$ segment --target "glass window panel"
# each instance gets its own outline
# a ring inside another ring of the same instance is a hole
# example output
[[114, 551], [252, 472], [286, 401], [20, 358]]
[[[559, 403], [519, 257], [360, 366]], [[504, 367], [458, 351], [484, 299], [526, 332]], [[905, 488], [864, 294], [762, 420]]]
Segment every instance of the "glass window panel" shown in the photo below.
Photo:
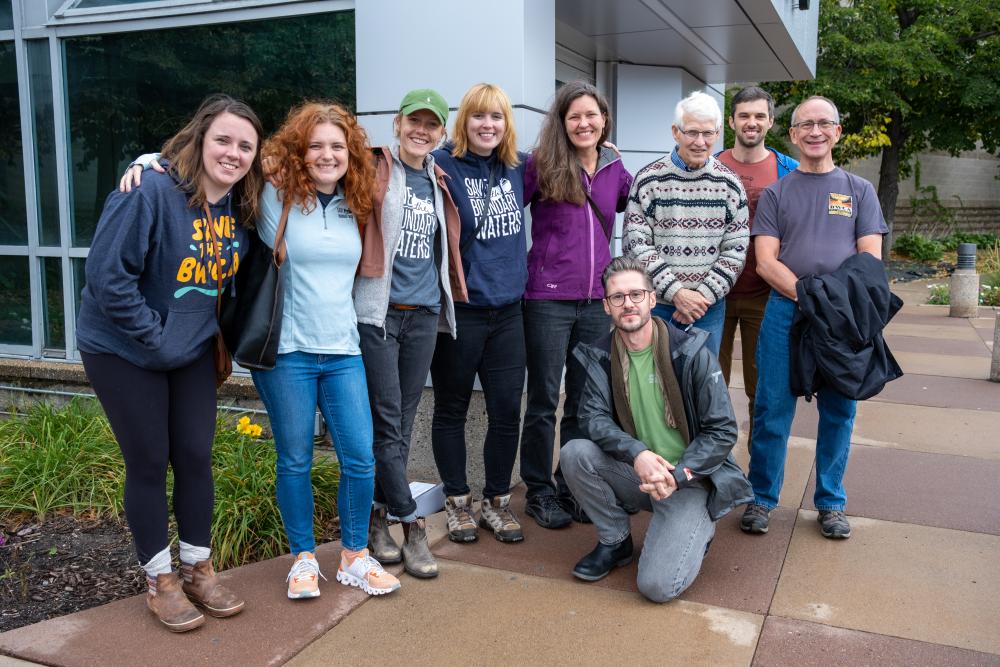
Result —
[[0, 256], [0, 344], [31, 345], [32, 341], [28, 258], [17, 256]]
[[12, 0], [0, 0], [0, 30], [13, 30], [13, 21]]
[[86, 260], [83, 258], [71, 258], [73, 285], [73, 292], [75, 308], [75, 314], [78, 319], [81, 303], [81, 293], [86, 283], [85, 264]]
[[48, 40], [32, 40], [26, 42], [28, 67], [30, 80], [35, 144], [35, 157], [38, 187], [39, 241], [41, 245], [58, 246], [60, 241], [55, 136], [51, 72]]
[[27, 231], [20, 113], [14, 42], [2, 42], [0, 46], [0, 245], [27, 245]]
[[46, 257], [41, 259], [41, 273], [44, 298], [43, 304], [44, 328], [44, 348], [47, 356], [54, 356], [49, 352], [58, 351], [65, 352], [65, 320], [63, 306], [62, 260], [57, 257]]
[[108, 7], [131, 4], [150, 3], [152, 0], [80, 0], [72, 6], [75, 9], [82, 9]]
[[135, 155], [157, 149], [183, 126], [205, 95], [222, 91], [248, 102], [260, 116], [266, 133], [274, 130], [292, 105], [306, 98], [331, 98], [355, 107], [354, 12], [342, 12], [283, 19], [76, 38], [64, 40], [71, 143], [73, 245], [88, 246], [107, 195], [117, 185], [122, 170]]

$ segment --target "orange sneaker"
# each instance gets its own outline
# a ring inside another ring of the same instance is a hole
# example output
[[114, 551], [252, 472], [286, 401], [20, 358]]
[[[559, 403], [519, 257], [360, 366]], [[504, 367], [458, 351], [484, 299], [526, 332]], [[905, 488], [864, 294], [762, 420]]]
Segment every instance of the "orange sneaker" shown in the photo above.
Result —
[[337, 575], [337, 581], [346, 585], [358, 587], [370, 595], [382, 595], [390, 593], [400, 588], [400, 583], [398, 579], [384, 570], [380, 563], [374, 558], [370, 556], [367, 549], [363, 549], [349, 562], [346, 550], [341, 552], [341, 560]]
[[326, 578], [321, 571], [313, 553], [307, 551], [299, 553], [287, 577], [288, 585], [287, 595], [289, 599], [311, 598], [320, 596], [318, 584], [319, 577]]

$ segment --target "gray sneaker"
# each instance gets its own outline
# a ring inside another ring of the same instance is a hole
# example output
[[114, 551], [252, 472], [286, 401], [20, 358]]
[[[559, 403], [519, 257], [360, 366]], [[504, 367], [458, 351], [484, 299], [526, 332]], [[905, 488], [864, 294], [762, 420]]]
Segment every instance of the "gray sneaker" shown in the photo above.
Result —
[[476, 540], [478, 536], [477, 526], [472, 511], [472, 493], [459, 496], [447, 496], [445, 506], [447, 517], [448, 533], [449, 539], [455, 542], [471, 542]]
[[770, 510], [763, 506], [758, 504], [750, 504], [747, 507], [740, 521], [740, 528], [746, 533], [764, 534], [768, 532], [769, 516]]
[[822, 535], [827, 538], [834, 539], [848, 539], [851, 535], [851, 526], [844, 512], [839, 510], [819, 510], [817, 519], [820, 524]]
[[517, 542], [523, 540], [522, 525], [509, 507], [511, 495], [509, 493], [492, 499], [484, 498], [481, 505], [481, 513], [479, 526], [492, 530], [496, 539], [502, 542]]

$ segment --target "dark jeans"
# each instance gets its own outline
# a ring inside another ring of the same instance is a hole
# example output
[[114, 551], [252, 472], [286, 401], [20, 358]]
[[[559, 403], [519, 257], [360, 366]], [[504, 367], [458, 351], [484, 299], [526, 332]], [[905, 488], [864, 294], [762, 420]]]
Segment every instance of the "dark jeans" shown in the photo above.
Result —
[[126, 472], [124, 495], [125, 513], [132, 533], [139, 562], [143, 565], [168, 546], [168, 511], [166, 487], [168, 463], [175, 475], [172, 502], [180, 539], [190, 545], [210, 547], [214, 492], [211, 459], [215, 429], [216, 407], [215, 371], [212, 355], [209, 351], [188, 366], [168, 371], [145, 370], [115, 355], [80, 353], [89, 380], [107, 416], [123, 456]]
[[576, 419], [580, 397], [586, 377], [582, 366], [572, 358], [572, 352], [578, 343], [591, 343], [608, 334], [612, 321], [605, 311], [601, 299], [572, 301], [564, 300], [526, 300], [524, 306], [525, 341], [527, 356], [527, 405], [521, 437], [521, 475], [526, 484], [528, 497], [539, 495], [569, 494], [568, 488], [559, 469], [553, 474], [555, 415], [558, 405], [563, 368], [566, 367], [565, 384], [566, 397], [560, 424], [560, 445], [584, 436]]
[[374, 501], [387, 505], [390, 512], [398, 517], [411, 519], [417, 507], [409, 488], [407, 465], [413, 424], [436, 344], [439, 315], [425, 308], [399, 310], [389, 307], [383, 328], [359, 323], [360, 344], [367, 378], [374, 433], [375, 479]]
[[432, 429], [432, 442], [435, 461], [447, 495], [464, 495], [470, 492], [466, 475], [466, 451], [465, 428], [468, 408], [477, 373], [483, 389], [488, 419], [488, 427], [483, 449], [486, 479], [483, 496], [490, 499], [508, 493], [517, 451], [521, 401], [525, 375], [525, 352], [522, 308], [520, 302], [489, 310], [456, 306], [457, 340], [446, 334], [439, 334], [431, 368], [435, 400]]

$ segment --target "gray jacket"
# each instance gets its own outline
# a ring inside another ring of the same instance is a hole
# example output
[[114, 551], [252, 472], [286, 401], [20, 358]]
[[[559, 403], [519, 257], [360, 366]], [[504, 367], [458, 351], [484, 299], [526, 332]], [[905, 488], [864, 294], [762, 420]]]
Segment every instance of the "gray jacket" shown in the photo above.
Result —
[[[707, 478], [712, 486], [707, 503], [711, 520], [719, 520], [735, 507], [753, 501], [752, 488], [730, 453], [737, 440], [737, 425], [728, 391], [716, 359], [705, 346], [708, 333], [697, 329], [687, 333], [668, 323], [673, 370], [681, 388], [691, 441], [674, 469], [674, 476], [679, 488]], [[585, 369], [586, 379], [578, 412], [579, 423], [586, 436], [614, 458], [631, 464], [637, 455], [648, 448], [623, 430], [615, 417], [611, 377], [611, 352], [612, 338], [610, 334], [592, 344], [579, 344], [574, 351], [574, 357]], [[693, 479], [689, 481], [684, 471], [685, 467], [693, 473]]]
[[[381, 218], [384, 258], [384, 270], [378, 278], [360, 275], [356, 278], [353, 291], [357, 322], [383, 328], [388, 310], [392, 273], [392, 267], [401, 230], [402, 210], [406, 191], [405, 170], [400, 160], [398, 143], [394, 143], [388, 152], [392, 157], [387, 185], [381, 211]], [[440, 246], [439, 280], [442, 290], [442, 320], [439, 330], [457, 336], [452, 289], [449, 279], [449, 265], [448, 234], [446, 228], [445, 201], [435, 171], [435, 163], [432, 155], [428, 155], [424, 166], [434, 186], [434, 205], [440, 229], [437, 235]]]

